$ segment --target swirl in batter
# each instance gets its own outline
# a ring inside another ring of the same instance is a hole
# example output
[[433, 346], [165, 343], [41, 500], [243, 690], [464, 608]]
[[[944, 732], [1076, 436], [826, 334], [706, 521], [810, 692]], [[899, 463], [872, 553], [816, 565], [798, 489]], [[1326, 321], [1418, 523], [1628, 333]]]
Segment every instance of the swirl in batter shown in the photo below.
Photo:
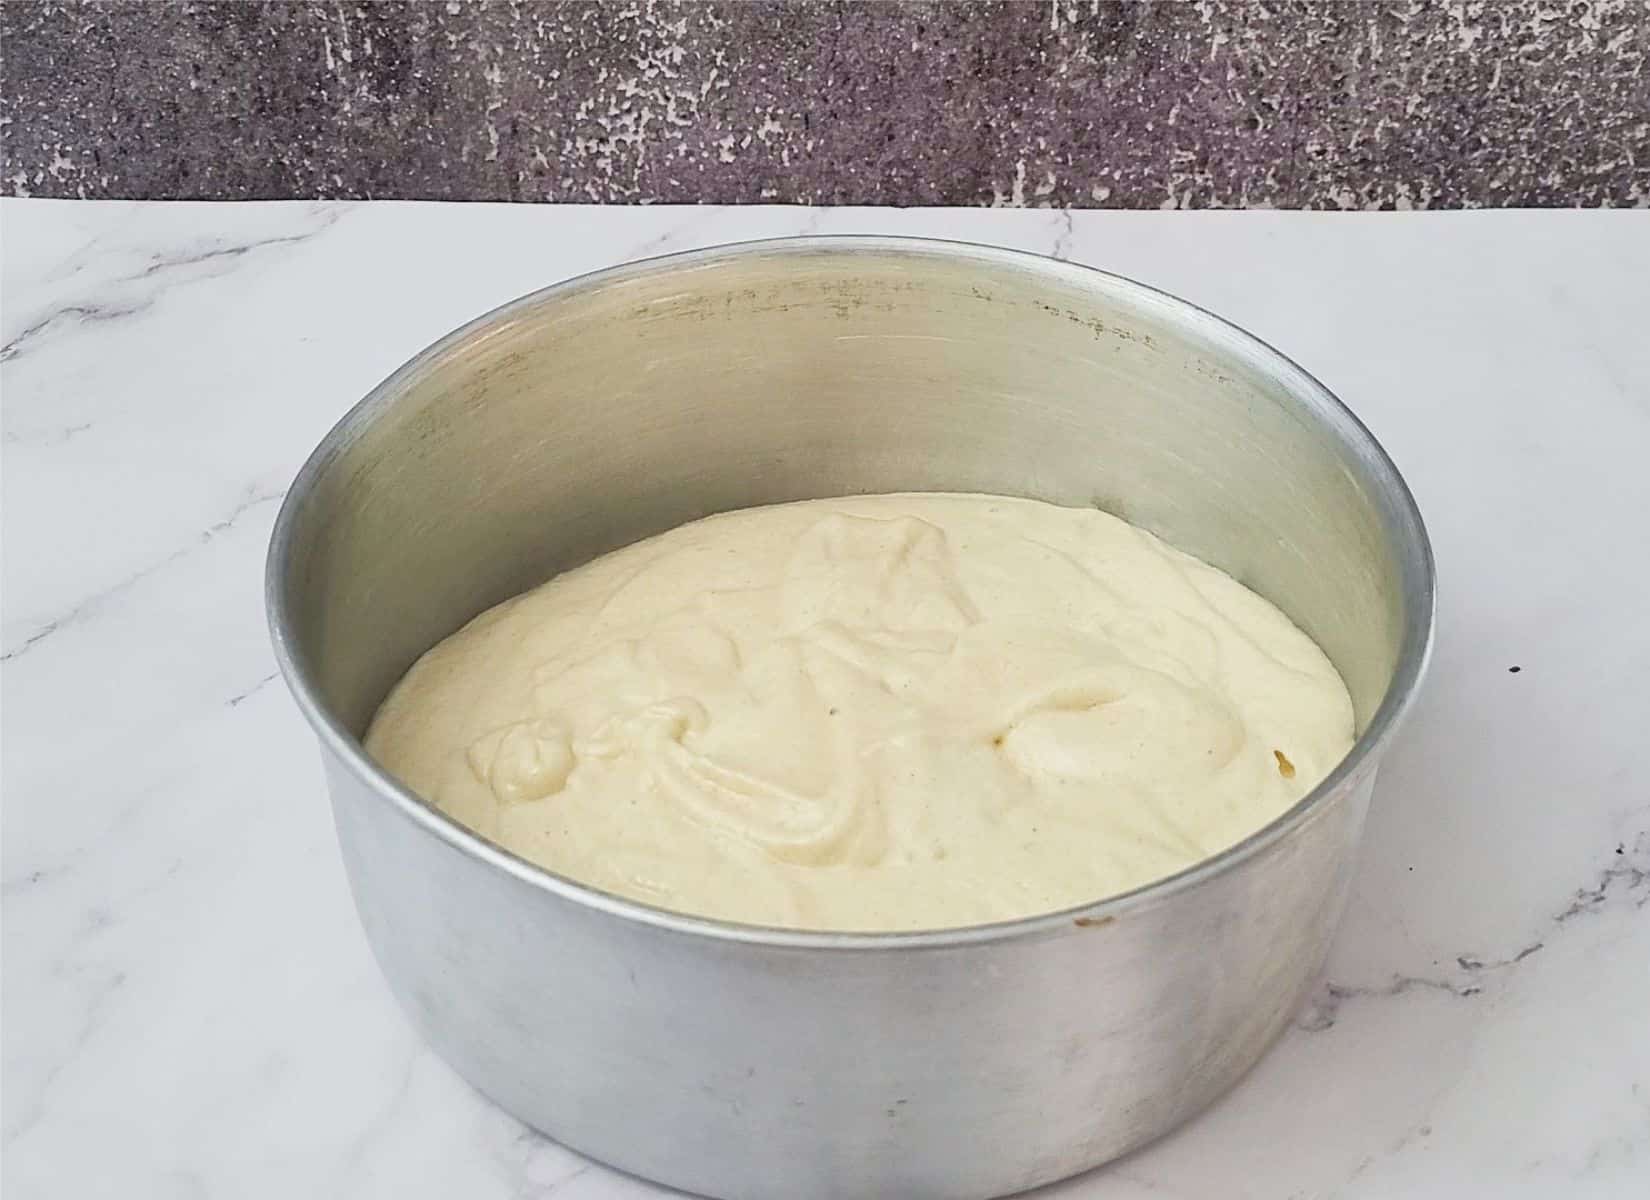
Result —
[[1274, 607], [1224, 574], [1107, 513], [985, 495], [904, 494], [803, 502], [716, 515], [610, 554], [486, 612], [422, 657], [382, 705], [365, 743], [375, 759], [438, 808], [515, 853], [574, 880], [665, 908], [746, 923], [831, 930], [911, 930], [978, 924], [1081, 905], [1173, 873], [1255, 832], [1311, 789], [1347, 752], [1354, 736], [1352, 706], [1343, 682], [1319, 648]]

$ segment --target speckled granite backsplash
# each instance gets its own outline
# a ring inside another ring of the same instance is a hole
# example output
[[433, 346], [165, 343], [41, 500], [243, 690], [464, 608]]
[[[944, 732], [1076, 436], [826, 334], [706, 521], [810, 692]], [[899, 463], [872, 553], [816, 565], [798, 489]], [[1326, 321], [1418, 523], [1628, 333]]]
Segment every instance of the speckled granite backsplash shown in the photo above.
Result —
[[68, 4], [10, 0], [0, 8], [5, 64], [0, 106], [5, 194], [63, 197], [192, 198], [358, 197], [631, 202], [776, 202], [1167, 207], [1425, 208], [1524, 205], [1650, 205], [1650, 5], [1641, 0], [1448, 3], [672, 3]]

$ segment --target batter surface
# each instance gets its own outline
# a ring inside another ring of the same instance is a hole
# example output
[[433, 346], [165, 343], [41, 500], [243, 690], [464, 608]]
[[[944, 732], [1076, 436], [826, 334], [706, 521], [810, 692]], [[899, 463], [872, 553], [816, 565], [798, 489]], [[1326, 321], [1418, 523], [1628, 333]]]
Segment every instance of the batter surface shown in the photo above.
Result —
[[814, 501], [717, 515], [612, 553], [488, 611], [423, 656], [385, 701], [365, 741], [371, 756], [444, 812], [519, 855], [581, 882], [661, 907], [748, 923], [833, 930], [910, 930], [989, 922], [1076, 906], [1164, 877], [1243, 839], [1292, 805], [1341, 760], [1354, 739], [1351, 699], [1321, 650], [1273, 606], [1217, 570], [1104, 512], [984, 495], [905, 494]]

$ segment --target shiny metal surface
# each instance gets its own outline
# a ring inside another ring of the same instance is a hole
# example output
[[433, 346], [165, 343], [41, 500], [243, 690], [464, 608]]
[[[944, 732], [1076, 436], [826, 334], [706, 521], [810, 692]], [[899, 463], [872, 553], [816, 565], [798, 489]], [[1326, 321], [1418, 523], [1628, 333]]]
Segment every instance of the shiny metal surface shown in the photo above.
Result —
[[[313, 454], [287, 497], [270, 549], [268, 599], [280, 667], [321, 741], [343, 855], [366, 932], [394, 992], [438, 1053], [505, 1109], [587, 1155], [687, 1190], [724, 1197], [987, 1197], [1016, 1191], [1097, 1165], [1175, 1126], [1234, 1083], [1287, 1024], [1323, 957], [1343, 900], [1379, 757], [1412, 699], [1431, 644], [1433, 576], [1425, 532], [1404, 483], [1369, 434], [1313, 379], [1255, 339], [1184, 303], [1117, 277], [1010, 251], [900, 239], [814, 238], [727, 247], [618, 268], [547, 289], [485, 316], [417, 356], [352, 411]], [[663, 912], [553, 876], [490, 845], [422, 803], [365, 759], [357, 739], [389, 687], [421, 652], [487, 606], [599, 553], [717, 510], [800, 498], [924, 488], [1008, 493], [1109, 509], [1222, 567], [1281, 606], [1328, 651], [1352, 690], [1362, 736], [1347, 760], [1295, 809], [1237, 847], [1157, 885], [1073, 911], [986, 927], [911, 934], [823, 934], [732, 925]]]

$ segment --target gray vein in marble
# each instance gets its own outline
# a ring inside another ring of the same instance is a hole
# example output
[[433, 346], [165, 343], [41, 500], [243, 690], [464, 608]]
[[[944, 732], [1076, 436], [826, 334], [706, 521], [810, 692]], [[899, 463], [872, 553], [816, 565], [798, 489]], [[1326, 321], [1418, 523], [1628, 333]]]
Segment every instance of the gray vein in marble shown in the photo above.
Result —
[[[1505, 974], [1546, 948], [1546, 939], [1532, 941], [1508, 957], [1491, 959], [1461, 953], [1454, 959], [1460, 978], [1396, 973], [1384, 984], [1355, 986], [1327, 980], [1320, 985], [1295, 1023], [1297, 1028], [1308, 1033], [1321, 1032], [1336, 1025], [1342, 1006], [1351, 1000], [1389, 998], [1416, 992], [1439, 992], [1466, 1001], [1485, 993], [1494, 978]], [[1612, 857], [1618, 860], [1604, 868], [1593, 885], [1577, 889], [1569, 905], [1550, 919], [1557, 928], [1550, 938], [1579, 916], [1598, 914], [1614, 900], [1638, 910], [1650, 903], [1650, 829], [1638, 834], [1630, 846], [1625, 840], [1615, 847]]]
[[[157, 879], [115, 901], [105, 896], [87, 908], [79, 925], [65, 940], [61, 957], [49, 969], [50, 977], [64, 981], [85, 1010], [66, 1050], [43, 1068], [19, 1117], [15, 1097], [19, 1089], [8, 1064], [8, 1086], [14, 1100], [6, 1105], [4, 1125], [0, 1129], [0, 1145], [10, 1146], [41, 1121], [46, 1113], [49, 1094], [60, 1077], [81, 1058], [86, 1046], [101, 1025], [107, 1008], [130, 977], [127, 968], [112, 966], [99, 957], [75, 956], [74, 951], [117, 924], [115, 914], [133, 899], [148, 896], [171, 881], [183, 869], [183, 859], [174, 857]], [[76, 873], [73, 857], [60, 866], [31, 872], [21, 883], [29, 888], [47, 880], [55, 881]], [[3, 892], [8, 898], [24, 890], [18, 884], [7, 882]], [[88, 987], [84, 982], [88, 976], [92, 981]]]
[[1545, 948], [1545, 943], [1538, 941], [1525, 947], [1510, 958], [1488, 962], [1477, 958], [1465, 955], [1457, 955], [1456, 962], [1461, 969], [1470, 973], [1488, 970], [1497, 970], [1514, 965]]
[[1400, 996], [1418, 990], [1442, 992], [1463, 999], [1479, 995], [1483, 989], [1477, 984], [1462, 986], [1448, 980], [1395, 973], [1387, 984], [1376, 986], [1354, 986], [1325, 982], [1309, 1001], [1307, 1009], [1296, 1019], [1295, 1028], [1312, 1034], [1332, 1028], [1338, 1021], [1342, 1005], [1349, 1000]]
[[[48, 1094], [62, 1074], [77, 1061], [81, 1052], [102, 1022], [105, 1009], [129, 977], [123, 969], [103, 969], [89, 988], [77, 991], [76, 996], [84, 998], [84, 1011], [69, 1051], [47, 1066], [28, 1096], [22, 1112], [18, 1113], [17, 1094], [20, 1090], [9, 1069], [7, 1088], [10, 1097], [6, 1106], [0, 1145], [10, 1146], [41, 1121], [46, 1111]], [[72, 945], [108, 926], [107, 915], [94, 911], [88, 921], [71, 939]], [[87, 968], [68, 965], [66, 959], [51, 969], [53, 977], [67, 978], [86, 973]]]
[[0, 362], [9, 362], [21, 356], [36, 339], [61, 324], [92, 325], [134, 315], [148, 309], [154, 300], [150, 297], [128, 305], [108, 305], [89, 302], [77, 302], [64, 305], [43, 315], [27, 326], [15, 337], [0, 347]]
[[1624, 841], [1615, 848], [1614, 855], [1619, 860], [1603, 871], [1593, 886], [1578, 889], [1568, 907], [1554, 918], [1556, 924], [1563, 925], [1579, 917], [1596, 914], [1615, 896], [1623, 896], [1635, 909], [1643, 908], [1650, 899], [1650, 830], [1638, 835], [1630, 849]]
[[662, 232], [647, 239], [631, 248], [620, 261], [628, 261], [661, 255], [674, 252], [674, 244], [714, 215], [714, 210], [705, 209], [698, 212], [692, 217], [670, 226]]
[[[121, 827], [140, 813], [148, 799], [148, 795], [140, 795], [123, 804], [91, 839], [70, 850], [57, 862], [49, 866], [33, 868], [0, 881], [0, 897], [7, 899], [24, 896], [43, 885], [55, 885], [81, 874], [80, 864], [91, 852], [101, 849], [112, 839], [118, 837]], [[183, 870], [186, 860], [174, 854], [152, 882], [128, 894], [127, 898], [140, 898], [163, 886]], [[93, 922], [91, 927], [95, 930], [107, 927], [110, 923], [105, 912], [105, 919]]]
[[259, 692], [278, 677], [278, 672], [271, 672], [262, 677], [249, 687], [229, 698], [226, 703], [227, 707], [233, 708], [238, 706]]
[[[78, 926], [64, 939], [58, 959], [47, 969], [51, 978], [62, 981], [85, 1010], [65, 1050], [44, 1066], [30, 1090], [21, 1117], [14, 1099], [20, 1089], [9, 1062], [7, 1086], [14, 1098], [5, 1106], [5, 1119], [0, 1128], [0, 1145], [10, 1146], [41, 1121], [46, 1113], [49, 1094], [61, 1076], [81, 1058], [89, 1042], [102, 1024], [106, 1010], [130, 977], [127, 968], [109, 964], [103, 956], [84, 952], [87, 942], [117, 926], [116, 914], [128, 915], [130, 903], [163, 889], [183, 870], [185, 859], [173, 856], [163, 870], [141, 885], [116, 898], [103, 894], [85, 908]], [[45, 882], [56, 882], [83, 873], [79, 868], [89, 853], [114, 833], [136, 804], [128, 806], [93, 843], [74, 850], [60, 865], [31, 871], [21, 880], [5, 882], [2, 894], [10, 900]]]
[[320, 210], [323, 218], [315, 229], [292, 235], [282, 235], [176, 256], [158, 254], [141, 272], [125, 277], [124, 281], [138, 281], [178, 269], [226, 259], [237, 259], [256, 250], [275, 246], [297, 244], [308, 241], [327, 229], [341, 217], [343, 210]]
[[90, 421], [57, 429], [30, 431], [26, 432], [8, 431], [4, 433], [4, 444], [11, 445], [56, 446], [68, 441], [82, 433], [89, 431], [94, 426]]
[[1411, 1124], [1392, 1140], [1378, 1153], [1365, 1156], [1346, 1178], [1347, 1184], [1357, 1180], [1372, 1166], [1383, 1159], [1392, 1157], [1402, 1152], [1418, 1141], [1424, 1140], [1432, 1135], [1432, 1111], [1444, 1089], [1440, 1089], [1429, 1098], [1422, 1110], [1422, 1116]]
[[[510, 1124], [514, 1132], [507, 1145], [494, 1155], [503, 1170], [514, 1176], [530, 1178], [515, 1194], [519, 1197], [547, 1195], [580, 1178], [595, 1172], [595, 1179], [607, 1178], [607, 1172], [592, 1161], [583, 1158], [509, 1115], [500, 1112], [499, 1116]], [[537, 1169], [539, 1158], [551, 1158], [559, 1169], [553, 1176], [545, 1178], [546, 1173]]]
[[70, 301], [40, 315], [0, 348], [0, 362], [10, 362], [31, 351], [37, 341], [63, 324], [81, 327], [111, 322], [147, 312], [173, 285], [165, 278], [178, 271], [195, 266], [223, 264], [221, 268], [207, 271], [197, 278], [216, 279], [230, 273], [238, 261], [261, 249], [307, 243], [337, 224], [352, 206], [333, 206], [308, 208], [306, 218], [314, 221], [314, 225], [297, 233], [277, 235], [224, 246], [154, 254], [141, 270], [108, 281], [98, 287], [98, 292], [162, 279], [160, 286], [125, 300], [104, 300], [94, 296]]
[[284, 490], [267, 491], [250, 489], [226, 516], [198, 533], [192, 542], [149, 564], [116, 583], [78, 602], [63, 612], [40, 622], [36, 630], [0, 655], [0, 662], [11, 662], [24, 656], [52, 636], [93, 616], [108, 601], [126, 592], [136, 585], [206, 546], [231, 529], [248, 513], [282, 498]]
[[833, 210], [833, 205], [814, 204], [807, 206], [807, 218], [797, 231], [795, 236], [808, 236], [818, 233], [824, 221]]
[[1050, 253], [1051, 257], [1064, 262], [1068, 259], [1075, 233], [1073, 212], [1070, 208], [1060, 208], [1056, 214], [1056, 233]]

